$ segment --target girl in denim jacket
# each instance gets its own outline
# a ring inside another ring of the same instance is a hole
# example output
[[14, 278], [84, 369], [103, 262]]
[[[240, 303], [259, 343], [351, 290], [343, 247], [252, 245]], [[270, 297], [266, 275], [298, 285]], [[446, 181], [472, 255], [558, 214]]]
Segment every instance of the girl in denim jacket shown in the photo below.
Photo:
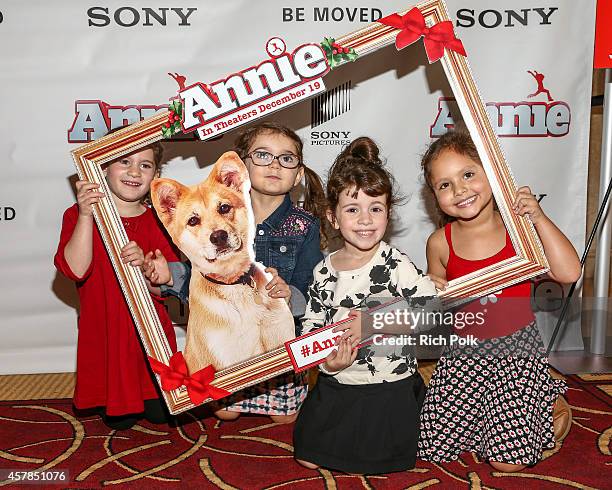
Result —
[[[267, 122], [250, 127], [239, 136], [235, 143], [235, 149], [247, 166], [251, 183], [250, 196], [256, 223], [255, 248], [256, 260], [268, 267], [275, 268], [291, 289], [290, 307], [295, 318], [302, 316], [305, 309], [308, 288], [312, 280], [314, 266], [324, 258], [321, 251], [326, 242], [326, 234], [321, 225], [325, 210], [325, 199], [322, 184], [318, 176], [303, 163], [303, 143], [297, 134], [287, 127], [271, 122]], [[302, 374], [289, 373], [244, 390], [216, 403], [216, 416], [223, 420], [236, 420], [241, 413], [248, 413], [268, 415], [277, 423], [290, 423], [294, 421], [307, 393], [307, 385]], [[153, 283], [162, 285], [162, 292], [180, 297], [186, 303], [189, 297], [189, 283], [191, 271], [188, 264], [177, 262], [167, 263], [162, 254], [157, 251], [146, 256], [145, 274]], [[304, 209], [292, 204], [289, 194], [292, 189], [300, 184], [304, 178]]]

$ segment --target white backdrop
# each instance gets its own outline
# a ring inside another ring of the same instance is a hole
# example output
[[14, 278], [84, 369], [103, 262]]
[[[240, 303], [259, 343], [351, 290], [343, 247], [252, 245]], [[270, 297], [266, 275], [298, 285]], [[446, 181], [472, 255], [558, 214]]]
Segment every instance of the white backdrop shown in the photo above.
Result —
[[[274, 35], [284, 38], [290, 51], [303, 42], [314, 42], [351, 32], [382, 16], [410, 7], [405, 1], [248, 1], [131, 0], [90, 3], [63, 1], [52, 2], [8, 0], [0, 4], [0, 41], [3, 45], [0, 102], [2, 109], [0, 151], [3, 172], [0, 206], [0, 266], [5, 282], [0, 300], [2, 315], [2, 342], [0, 346], [0, 374], [72, 371], [75, 360], [77, 301], [74, 285], [56, 273], [52, 261], [57, 244], [63, 210], [74, 202], [72, 187], [75, 171], [69, 152], [86, 138], [85, 128], [100, 136], [125, 108], [127, 120], [148, 115], [175, 95], [178, 85], [166, 72], [181, 73], [189, 81], [211, 82], [266, 59], [265, 42]], [[570, 238], [580, 254], [584, 245], [589, 124], [595, 1], [553, 0], [541, 8], [528, 1], [447, 0], [451, 17], [457, 19], [456, 34], [462, 39], [484, 100], [508, 117], [499, 124], [507, 134], [517, 125], [522, 133], [500, 139], [518, 184], [529, 184], [542, 199], [542, 207]], [[334, 94], [326, 96], [327, 103], [307, 101], [272, 117], [293, 127], [304, 138], [307, 163], [323, 175], [344, 143], [364, 134], [375, 138], [409, 201], [400, 211], [390, 240], [425, 268], [425, 240], [434, 227], [425, 199], [418, 161], [430, 138], [442, 98], [451, 96], [439, 64], [427, 65], [421, 42], [398, 52], [393, 46], [330, 73], [324, 83]], [[236, 133], [229, 133], [216, 142], [183, 141], [167, 145], [170, 158], [165, 174], [189, 182], [202, 179], [207, 165], [231, 145]], [[582, 348], [576, 316], [561, 344], [561, 348]], [[549, 103], [545, 92], [528, 99], [538, 86], [528, 69], [544, 74], [544, 85], [554, 100]], [[545, 338], [554, 323], [554, 314], [539, 319]], [[549, 113], [548, 126], [540, 124], [539, 114]], [[111, 106], [96, 113], [103, 102]], [[77, 107], [77, 101], [94, 101]]]

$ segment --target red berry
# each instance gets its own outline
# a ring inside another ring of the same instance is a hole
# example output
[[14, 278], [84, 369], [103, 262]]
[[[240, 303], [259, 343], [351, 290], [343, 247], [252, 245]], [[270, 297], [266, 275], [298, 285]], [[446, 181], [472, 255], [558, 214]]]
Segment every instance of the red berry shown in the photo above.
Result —
[[171, 125], [168, 121], [166, 124], [165, 122], [165, 127], [168, 128], [172, 127], [171, 126]]
[[346, 48], [344, 48], [344, 53], [347, 54], [349, 53], [349, 48], [344, 47]]
[[335, 48], [332, 52], [335, 56], [338, 52]]
[[180, 120], [180, 117], [176, 114], [174, 114], [173, 120], [176, 121]]

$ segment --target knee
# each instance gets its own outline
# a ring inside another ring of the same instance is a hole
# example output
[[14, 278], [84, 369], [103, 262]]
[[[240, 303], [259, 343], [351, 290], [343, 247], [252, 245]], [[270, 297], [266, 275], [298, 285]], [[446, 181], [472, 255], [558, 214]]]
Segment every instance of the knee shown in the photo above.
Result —
[[553, 425], [555, 440], [559, 442], [563, 440], [571, 428], [572, 418], [571, 410], [567, 402], [564, 397], [560, 396], [556, 402], [553, 409]]
[[309, 469], [318, 469], [319, 467], [318, 465], [302, 460], [296, 458], [296, 461], [301, 465]]
[[215, 412], [215, 416], [221, 420], [226, 421], [231, 421], [236, 420], [240, 416], [240, 412], [233, 412], [225, 410], [221, 409], [223, 410], [218, 410]]
[[297, 413], [289, 415], [271, 415], [271, 418], [273, 422], [281, 424], [289, 424], [294, 422], [297, 418]]
[[489, 463], [492, 467], [498, 471], [507, 473], [511, 473], [520, 471], [526, 467], [527, 465], [505, 463], [493, 461], [489, 461]]

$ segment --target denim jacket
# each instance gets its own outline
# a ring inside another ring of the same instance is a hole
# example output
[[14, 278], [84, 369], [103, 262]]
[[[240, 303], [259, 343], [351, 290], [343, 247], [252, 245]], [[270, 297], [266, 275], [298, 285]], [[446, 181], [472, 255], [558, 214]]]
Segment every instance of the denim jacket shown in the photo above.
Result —
[[[324, 258], [320, 248], [320, 223], [318, 218], [303, 209], [292, 204], [290, 197], [286, 195], [282, 204], [262, 223], [257, 225], [255, 236], [255, 260], [267, 266], [276, 268], [279, 274], [292, 289], [292, 311], [295, 316], [299, 316], [303, 313], [307, 298], [308, 287], [312, 281], [314, 266]], [[188, 301], [189, 293], [190, 268], [180, 263], [170, 263], [171, 272], [173, 277], [173, 287], [162, 286], [162, 294], [171, 294], [177, 296], [184, 301]]]

